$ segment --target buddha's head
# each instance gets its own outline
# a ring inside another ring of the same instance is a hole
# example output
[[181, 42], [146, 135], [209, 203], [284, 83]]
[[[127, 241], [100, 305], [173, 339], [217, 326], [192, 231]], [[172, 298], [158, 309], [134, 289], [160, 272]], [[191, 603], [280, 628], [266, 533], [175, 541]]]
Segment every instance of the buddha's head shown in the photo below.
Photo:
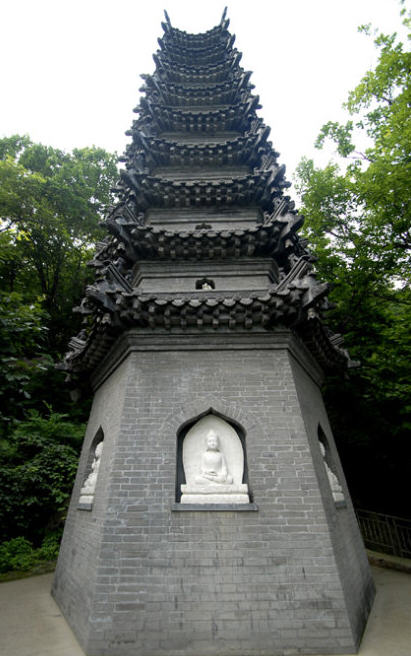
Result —
[[207, 434], [206, 439], [207, 450], [211, 450], [218, 451], [219, 449], [219, 439], [217, 434], [214, 430], [210, 430]]

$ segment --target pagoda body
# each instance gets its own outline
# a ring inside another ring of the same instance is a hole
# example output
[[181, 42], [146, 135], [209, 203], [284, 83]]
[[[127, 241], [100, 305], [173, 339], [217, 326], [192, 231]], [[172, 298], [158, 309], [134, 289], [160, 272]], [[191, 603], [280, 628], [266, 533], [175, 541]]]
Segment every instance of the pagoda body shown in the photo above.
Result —
[[95, 394], [52, 591], [88, 656], [220, 656], [353, 653], [358, 647], [374, 593], [366, 556], [320, 392], [324, 372], [348, 367], [349, 359], [338, 338], [323, 325], [322, 313], [327, 307], [327, 285], [316, 281], [310, 255], [297, 233], [302, 222], [285, 190], [288, 186], [263, 121], [255, 114], [259, 106], [248, 72], [244, 71], [224, 14], [218, 27], [196, 36], [173, 28], [167, 16], [152, 75], [146, 75], [118, 189], [118, 202], [105, 220], [110, 236], [100, 245], [93, 263], [97, 275], [79, 309], [84, 315], [84, 330], [72, 341], [65, 365], [73, 378], [90, 377]]

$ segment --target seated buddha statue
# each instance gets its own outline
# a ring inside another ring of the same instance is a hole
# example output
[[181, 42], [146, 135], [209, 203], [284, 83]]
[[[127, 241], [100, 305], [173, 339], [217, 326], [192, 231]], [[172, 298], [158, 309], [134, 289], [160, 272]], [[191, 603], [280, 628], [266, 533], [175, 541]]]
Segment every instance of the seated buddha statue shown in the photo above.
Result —
[[94, 456], [90, 472], [83, 485], [80, 492], [80, 502], [90, 501], [90, 497], [94, 495], [100, 466], [101, 458], [103, 447], [103, 440], [97, 446], [95, 450]]
[[200, 473], [196, 478], [196, 483], [202, 484], [206, 481], [219, 484], [233, 484], [233, 477], [229, 474], [225, 458], [219, 447], [219, 439], [217, 434], [214, 430], [210, 430], [206, 437], [206, 449], [201, 455]]

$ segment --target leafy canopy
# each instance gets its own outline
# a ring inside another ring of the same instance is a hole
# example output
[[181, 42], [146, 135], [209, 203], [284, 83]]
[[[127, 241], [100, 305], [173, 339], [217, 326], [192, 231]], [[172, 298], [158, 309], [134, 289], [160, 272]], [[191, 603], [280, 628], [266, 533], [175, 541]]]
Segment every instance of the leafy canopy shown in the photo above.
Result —
[[3, 443], [0, 450], [0, 541], [21, 535], [35, 541], [40, 542], [48, 531], [61, 525], [64, 519], [77, 468], [79, 448], [84, 434], [84, 425], [69, 422], [66, 415], [49, 411], [48, 417], [42, 417], [37, 411], [33, 410], [28, 413], [26, 420], [16, 424], [7, 443]]
[[[0, 549], [0, 568], [27, 568], [38, 558], [49, 557], [58, 544], [56, 536], [61, 528], [76, 472], [79, 448], [84, 433], [83, 418], [85, 403], [71, 403], [62, 372], [57, 372], [53, 363], [61, 358], [69, 337], [78, 331], [78, 320], [71, 310], [79, 302], [89, 275], [86, 267], [96, 243], [102, 235], [99, 223], [111, 200], [111, 188], [117, 176], [116, 156], [94, 147], [74, 150], [70, 153], [32, 142], [27, 136], [14, 135], [0, 140], [0, 463], [0, 539], [7, 542]], [[31, 541], [40, 548], [32, 550]]]
[[71, 318], [71, 310], [81, 296], [88, 276], [85, 265], [102, 233], [99, 222], [112, 200], [111, 188], [117, 176], [116, 157], [99, 148], [74, 149], [71, 154], [48, 146], [32, 143], [28, 137], [14, 136], [0, 140], [0, 284], [4, 291], [20, 293], [30, 303], [37, 298], [49, 316], [49, 344], [52, 349], [61, 351], [75, 326], [75, 320]]
[[[345, 207], [337, 207], [337, 214], [341, 221], [341, 210], [349, 210], [350, 233], [345, 237], [351, 237], [354, 229], [361, 234], [361, 243], [369, 248], [368, 256], [383, 267], [385, 276], [392, 280], [400, 280], [406, 283], [410, 281], [411, 214], [409, 184], [411, 177], [411, 55], [397, 39], [396, 33], [392, 35], [378, 34], [374, 41], [380, 55], [375, 70], [368, 71], [357, 86], [349, 95], [345, 107], [355, 120], [348, 120], [344, 126], [331, 121], [323, 126], [315, 144], [320, 148], [328, 138], [337, 145], [337, 153], [347, 162], [345, 173], [341, 173], [336, 165], [327, 168], [327, 173], [342, 194]], [[310, 165], [314, 176], [316, 172], [310, 162], [305, 162], [301, 168], [303, 193], [305, 184], [310, 177]], [[356, 136], [369, 144], [363, 151], [355, 145]], [[370, 26], [361, 26], [360, 30], [370, 36]], [[410, 16], [404, 18], [404, 24], [410, 28]]]
[[[368, 507], [395, 513], [409, 512], [403, 500], [407, 498], [405, 462], [409, 453], [410, 406], [411, 314], [411, 292], [409, 286], [411, 270], [411, 223], [409, 182], [411, 178], [411, 55], [394, 35], [377, 34], [374, 42], [379, 54], [376, 69], [368, 71], [348, 97], [345, 107], [351, 118], [344, 124], [331, 121], [323, 126], [316, 142], [318, 149], [328, 140], [335, 142], [339, 163], [331, 162], [323, 168], [316, 167], [311, 159], [303, 159], [297, 170], [297, 188], [301, 196], [306, 220], [304, 227], [305, 234], [316, 257], [319, 276], [333, 284], [330, 299], [334, 304], [327, 321], [338, 332], [342, 332], [352, 357], [362, 362], [362, 367], [350, 376], [349, 381], [331, 380], [326, 391], [330, 413], [334, 420], [336, 435], [355, 501]], [[367, 25], [360, 30], [370, 36], [371, 30]], [[409, 28], [410, 21], [407, 15], [403, 23]], [[387, 483], [382, 490], [381, 476]]]

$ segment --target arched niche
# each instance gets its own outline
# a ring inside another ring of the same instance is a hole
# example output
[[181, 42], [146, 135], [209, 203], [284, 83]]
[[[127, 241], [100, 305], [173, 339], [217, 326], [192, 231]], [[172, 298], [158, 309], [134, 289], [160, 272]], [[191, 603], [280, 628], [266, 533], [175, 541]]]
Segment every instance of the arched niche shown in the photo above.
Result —
[[335, 473], [335, 468], [328, 439], [323, 429], [322, 428], [321, 424], [318, 424], [317, 432], [319, 443], [323, 446], [323, 450], [320, 448], [324, 452], [323, 459], [333, 472]]
[[80, 491], [79, 504], [79, 508], [91, 510], [94, 498], [95, 488], [97, 481], [104, 441], [104, 433], [100, 425], [91, 443], [88, 454], [86, 470], [83, 479], [83, 483]]
[[90, 474], [92, 466], [93, 461], [95, 457], [96, 449], [99, 444], [104, 441], [104, 431], [100, 425], [94, 436], [90, 446], [87, 461], [87, 465], [86, 472], [84, 478], [85, 478]]
[[[207, 449], [207, 436], [212, 432], [218, 436], [218, 450], [221, 454], [228, 471], [228, 479], [225, 484], [221, 484], [221, 489], [228, 493], [235, 490], [240, 494], [247, 495], [247, 500], [239, 501], [242, 496], [232, 497], [238, 500], [233, 503], [249, 503], [250, 497], [248, 482], [248, 473], [245, 438], [245, 431], [237, 422], [224, 416], [210, 408], [210, 409], [187, 422], [178, 430], [177, 437], [176, 492], [176, 501], [180, 503], [182, 494], [180, 486], [192, 488], [200, 485], [202, 455]], [[213, 503], [215, 503], [218, 495], [213, 497]], [[204, 481], [204, 486], [208, 485], [210, 481]]]
[[326, 471], [334, 502], [338, 505], [345, 505], [345, 496], [334, 465], [328, 440], [320, 424], [319, 423], [317, 433], [324, 466]]

